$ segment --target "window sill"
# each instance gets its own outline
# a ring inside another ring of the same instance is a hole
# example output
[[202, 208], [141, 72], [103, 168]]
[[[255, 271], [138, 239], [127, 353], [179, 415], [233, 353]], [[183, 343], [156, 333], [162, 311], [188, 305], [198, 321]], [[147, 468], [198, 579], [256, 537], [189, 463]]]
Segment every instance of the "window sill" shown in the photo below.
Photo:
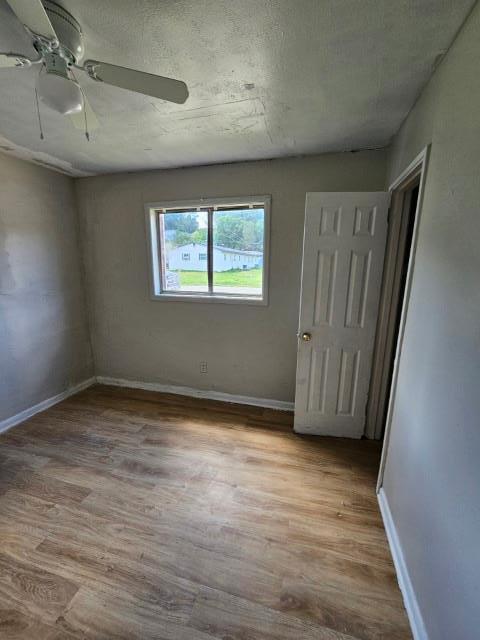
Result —
[[202, 295], [197, 293], [192, 294], [184, 293], [174, 294], [176, 293], [162, 293], [152, 295], [151, 300], [158, 301], [170, 302], [174, 301], [179, 302], [221, 303], [228, 304], [243, 304], [257, 306], [267, 306], [269, 301], [265, 298], [240, 296], [216, 294], [206, 294]]

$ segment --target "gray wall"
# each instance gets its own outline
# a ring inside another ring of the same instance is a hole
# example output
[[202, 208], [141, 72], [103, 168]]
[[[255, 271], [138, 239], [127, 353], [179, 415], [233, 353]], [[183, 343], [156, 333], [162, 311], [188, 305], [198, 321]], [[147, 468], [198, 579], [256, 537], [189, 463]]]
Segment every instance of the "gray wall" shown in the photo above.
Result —
[[[385, 180], [386, 152], [379, 151], [351, 154], [335, 154], [313, 157], [95, 177], [76, 180], [86, 262], [88, 296], [90, 305], [92, 336], [97, 375], [125, 378], [217, 390], [236, 394], [289, 401], [293, 401], [296, 358], [296, 341], [305, 195], [307, 191], [382, 190]], [[269, 306], [265, 307], [243, 305], [153, 301], [149, 298], [146, 243], [143, 204], [150, 201], [272, 194]], [[209, 374], [200, 374], [199, 361], [208, 361]]]
[[0, 155], [0, 420], [5, 419], [57, 394], [92, 375], [92, 363], [85, 309], [84, 290], [80, 271], [78, 221], [74, 197], [73, 180], [68, 177], [5, 155]]
[[384, 487], [416, 594], [431, 640], [472, 640], [479, 635], [480, 571], [480, 84], [480, 10], [478, 6], [395, 139], [391, 156], [390, 179], [394, 179], [426, 144], [432, 143], [419, 235], [419, 240], [403, 350], [400, 361], [398, 387], [384, 481]]

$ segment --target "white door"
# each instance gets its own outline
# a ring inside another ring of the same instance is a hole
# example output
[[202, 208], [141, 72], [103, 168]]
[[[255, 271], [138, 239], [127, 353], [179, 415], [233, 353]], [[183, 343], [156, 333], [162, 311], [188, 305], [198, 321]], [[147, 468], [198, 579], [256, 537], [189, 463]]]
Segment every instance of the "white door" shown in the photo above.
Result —
[[366, 407], [379, 302], [386, 240], [389, 194], [383, 192], [361, 193], [326, 193], [307, 193], [305, 223], [297, 367], [294, 429], [298, 432], [359, 438], [364, 434]]

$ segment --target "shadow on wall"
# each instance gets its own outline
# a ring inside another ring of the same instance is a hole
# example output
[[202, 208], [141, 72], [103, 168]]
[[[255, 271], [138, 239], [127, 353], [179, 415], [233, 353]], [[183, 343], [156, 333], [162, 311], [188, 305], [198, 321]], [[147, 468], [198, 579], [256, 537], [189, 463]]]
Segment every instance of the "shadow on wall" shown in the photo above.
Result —
[[[0, 369], [0, 407], [7, 407], [7, 398], [13, 395], [16, 388], [20, 388], [20, 376], [11, 370], [8, 364], [11, 358], [10, 348], [12, 336], [12, 332], [9, 328], [7, 319], [8, 313], [8, 302], [10, 298], [15, 290], [15, 280], [13, 274], [13, 269], [10, 263], [10, 258], [7, 245], [7, 232], [5, 223], [0, 216], [0, 361], [2, 365]], [[7, 415], [3, 416], [3, 411], [0, 411], [0, 419], [8, 417]]]
[[[63, 381], [63, 388], [70, 385], [65, 364], [73, 361], [77, 354], [73, 353], [69, 330], [79, 321], [75, 318], [74, 305], [69, 304], [69, 297], [76, 294], [71, 292], [62, 262], [61, 236], [63, 231], [62, 223], [49, 230], [26, 224], [23, 216], [19, 216], [10, 224], [0, 217], [0, 363], [0, 420], [10, 417], [58, 392], [55, 385], [58, 380]], [[51, 233], [54, 239], [50, 243]]]

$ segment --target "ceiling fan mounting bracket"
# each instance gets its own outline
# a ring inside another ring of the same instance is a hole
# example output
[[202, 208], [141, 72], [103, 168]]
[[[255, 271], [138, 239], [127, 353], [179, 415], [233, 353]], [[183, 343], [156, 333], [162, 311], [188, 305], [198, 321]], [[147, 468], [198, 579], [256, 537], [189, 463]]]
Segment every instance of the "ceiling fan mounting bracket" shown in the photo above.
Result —
[[55, 51], [59, 48], [60, 44], [58, 40], [52, 39], [46, 37], [33, 32], [25, 24], [24, 27], [30, 35], [33, 41], [33, 45], [39, 54], [43, 55], [44, 50], [50, 52]]
[[87, 61], [84, 65], [83, 69], [87, 72], [88, 76], [96, 81], [101, 82], [103, 82], [102, 78], [100, 78], [97, 74], [97, 70], [98, 64], [90, 61]]
[[16, 58], [16, 66], [21, 67], [28, 67], [32, 65], [32, 61], [30, 59], [23, 56], [18, 56], [12, 55], [12, 57]]

